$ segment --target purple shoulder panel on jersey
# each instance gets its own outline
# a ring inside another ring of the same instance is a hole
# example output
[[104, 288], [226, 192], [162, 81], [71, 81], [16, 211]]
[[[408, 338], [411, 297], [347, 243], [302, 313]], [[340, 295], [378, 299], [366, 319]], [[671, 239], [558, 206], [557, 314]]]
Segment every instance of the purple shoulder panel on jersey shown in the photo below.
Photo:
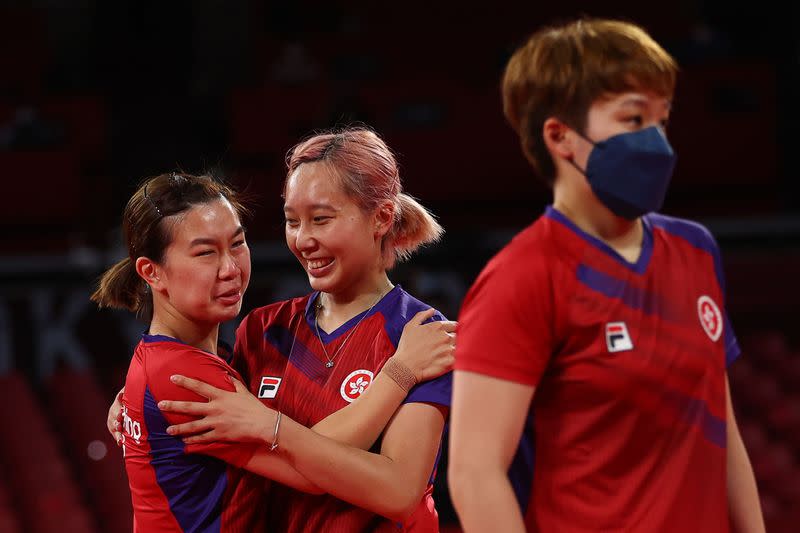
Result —
[[[381, 311], [385, 319], [384, 327], [389, 338], [395, 347], [399, 344], [403, 329], [409, 320], [417, 313], [432, 307], [405, 292], [399, 285], [392, 290], [398, 292], [386, 306], [382, 306]], [[435, 379], [414, 386], [405, 399], [403, 403], [433, 403], [450, 407], [451, 401], [452, 379], [452, 373], [447, 373]], [[447, 320], [440, 312], [436, 311], [432, 318], [427, 322]]]
[[[709, 253], [713, 259], [716, 277], [723, 295], [726, 293], [726, 286], [720, 251], [716, 242], [710, 231], [699, 223], [658, 214], [650, 214], [645, 217], [654, 227], [659, 228], [668, 233], [684, 240], [693, 246]], [[739, 357], [741, 351], [726, 310], [723, 311], [726, 364], [729, 365]]]
[[[391, 292], [389, 296], [376, 307], [384, 316], [385, 322], [384, 327], [390, 340], [396, 348], [399, 343], [403, 329], [409, 320], [417, 313], [431, 308], [431, 306], [415, 298], [408, 293], [398, 284]], [[433, 316], [428, 322], [447, 320], [442, 314], [436, 311]]]
[[721, 288], [724, 294], [725, 288], [725, 280], [721, 262], [721, 258], [717, 244], [713, 236], [710, 231], [699, 223], [658, 214], [651, 214], [646, 216], [652, 225], [684, 240], [693, 246], [703, 250], [711, 254], [714, 261], [715, 272]]
[[402, 403], [432, 403], [449, 407], [451, 404], [452, 378], [452, 371], [432, 380], [419, 384], [412, 388]]
[[181, 527], [187, 531], [220, 531], [221, 508], [222, 498], [227, 486], [227, 465], [221, 460], [208, 456], [186, 454], [184, 442], [179, 438], [167, 434], [166, 429], [169, 425], [158, 406], [148, 386], [145, 390], [143, 410], [152, 457], [150, 463], [154, 470], [157, 482], [169, 502], [170, 510]]

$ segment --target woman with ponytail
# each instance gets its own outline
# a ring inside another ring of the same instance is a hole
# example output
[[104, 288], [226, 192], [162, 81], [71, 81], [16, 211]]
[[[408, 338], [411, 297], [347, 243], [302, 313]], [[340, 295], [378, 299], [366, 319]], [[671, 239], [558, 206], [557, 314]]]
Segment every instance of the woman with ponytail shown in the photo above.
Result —
[[[387, 270], [423, 245], [438, 240], [444, 230], [420, 204], [402, 191], [396, 160], [382, 139], [369, 129], [352, 129], [316, 135], [293, 147], [287, 158], [288, 172], [284, 190], [287, 244], [306, 272], [313, 293], [253, 310], [238, 328], [234, 365], [249, 384], [249, 391], [230, 392], [179, 376], [177, 383], [207, 398], [208, 402], [165, 402], [162, 409], [200, 416], [199, 420], [172, 427], [173, 434], [190, 435], [184, 440], [190, 444], [225, 441], [261, 441], [327, 494], [311, 495], [286, 485], [273, 484], [269, 494], [268, 531], [297, 532], [438, 531], [438, 520], [432, 496], [432, 486], [450, 401], [450, 373], [424, 383], [393, 364], [391, 357], [403, 329], [427, 306], [390, 281]], [[345, 447], [336, 416], [374, 387], [370, 384], [379, 371], [392, 375], [410, 391], [377, 441], [365, 431], [360, 442], [351, 439]], [[443, 315], [429, 311], [430, 326], [446, 329]], [[303, 426], [324, 428], [333, 439], [320, 437]]]
[[[397, 331], [403, 338], [377, 356], [365, 345], [353, 342], [349, 349], [370, 361], [370, 384], [361, 379], [346, 408], [328, 410], [312, 420], [300, 411], [286, 412], [312, 428], [308, 429], [278, 411], [263, 406], [242, 384], [244, 374], [259, 398], [283, 398], [286, 391], [298, 391], [291, 375], [270, 369], [264, 378], [250, 372], [254, 365], [268, 362], [256, 342], [282, 339], [278, 324], [254, 337], [249, 331], [264, 313], [263, 308], [246, 318], [238, 337], [235, 357], [218, 344], [219, 323], [237, 317], [250, 276], [250, 257], [241, 220], [245, 211], [233, 190], [207, 176], [165, 174], [147, 180], [131, 198], [125, 210], [123, 228], [129, 256], [106, 271], [92, 299], [102, 307], [124, 308], [136, 313], [149, 324], [135, 350], [119, 402], [120, 424], [113, 415], [109, 428], [120, 432], [134, 508], [134, 531], [139, 532], [274, 530], [265, 523], [266, 476], [292, 488], [321, 494], [320, 484], [299, 473], [293, 462], [302, 455], [313, 466], [302, 466], [318, 482], [339, 476], [338, 463], [366, 454], [406, 397], [411, 384], [441, 375], [452, 365], [454, 323], [421, 324], [433, 315], [433, 310], [412, 309], [419, 312]], [[245, 418], [247, 429], [237, 436], [223, 427], [183, 441], [169, 425], [192, 429], [215, 421], [214, 415], [198, 420], [197, 413], [217, 415], [231, 397], [238, 403], [225, 419], [232, 427]], [[295, 357], [305, 357], [304, 368], [311, 368], [308, 352], [298, 341]], [[194, 410], [182, 403], [220, 396]], [[326, 450], [328, 465], [317, 460], [316, 450]], [[178, 385], [186, 383], [204, 383], [194, 387], [201, 395]], [[359, 495], [341, 495], [359, 504]], [[282, 453], [290, 448], [300, 455]], [[346, 360], [342, 353], [336, 363]]]

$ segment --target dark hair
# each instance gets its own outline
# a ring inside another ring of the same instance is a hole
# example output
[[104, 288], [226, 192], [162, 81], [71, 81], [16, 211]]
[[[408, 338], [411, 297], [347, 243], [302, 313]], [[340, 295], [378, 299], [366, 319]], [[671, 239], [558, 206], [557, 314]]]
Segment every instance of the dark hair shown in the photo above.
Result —
[[230, 187], [208, 175], [197, 176], [184, 173], [172, 173], [159, 175], [145, 180], [129, 200], [123, 213], [123, 235], [129, 256], [114, 265], [103, 274], [91, 298], [98, 306], [127, 309], [136, 313], [138, 317], [148, 321], [152, 318], [152, 296], [147, 285], [136, 272], [135, 264], [137, 257], [147, 257], [156, 262], [163, 261], [164, 252], [171, 242], [174, 228], [179, 219], [176, 215], [180, 215], [195, 206], [226, 198], [241, 218], [248, 214], [237, 193]]

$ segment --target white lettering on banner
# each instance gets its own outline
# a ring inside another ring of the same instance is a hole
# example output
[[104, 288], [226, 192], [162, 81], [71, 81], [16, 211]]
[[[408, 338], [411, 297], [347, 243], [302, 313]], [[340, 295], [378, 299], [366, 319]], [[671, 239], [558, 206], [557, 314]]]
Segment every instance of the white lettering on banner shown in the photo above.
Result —
[[57, 315], [54, 310], [54, 299], [52, 291], [44, 290], [39, 290], [32, 293], [31, 304], [32, 317], [35, 335], [36, 357], [40, 377], [46, 378], [52, 375], [56, 368], [59, 356], [63, 357], [73, 369], [84, 370], [90, 366], [88, 355], [81, 344], [75, 336], [77, 323], [89, 305], [89, 301], [86, 292], [76, 291], [67, 296], [62, 311]]

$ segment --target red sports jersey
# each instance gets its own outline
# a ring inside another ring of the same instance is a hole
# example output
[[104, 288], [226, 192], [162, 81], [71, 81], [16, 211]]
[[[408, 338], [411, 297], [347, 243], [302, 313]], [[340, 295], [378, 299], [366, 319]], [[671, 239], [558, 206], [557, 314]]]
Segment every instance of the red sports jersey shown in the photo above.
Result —
[[[256, 309], [247, 316], [238, 329], [234, 364], [248, 380], [252, 392], [271, 408], [281, 411], [300, 423], [310, 427], [354, 400], [362, 393], [395, 350], [405, 325], [416, 313], [429, 307], [396, 286], [370, 310], [356, 316], [331, 333], [320, 330], [321, 341], [316, 335], [314, 306], [318, 293]], [[269, 498], [269, 531], [347, 533], [390, 531], [417, 531], [426, 533], [438, 531], [438, 521], [431, 494], [434, 472], [417, 512], [403, 525], [328, 495], [309, 495], [278, 484], [272, 485]], [[450, 406], [452, 375], [448, 373], [438, 379], [415, 386], [409, 393], [404, 402], [424, 402]], [[334, 359], [335, 365], [329, 369], [320, 342], [324, 342], [327, 352], [332, 358], [352, 330], [347, 343]], [[372, 451], [380, 451], [379, 442]], [[444, 319], [438, 312], [434, 319]]]
[[725, 315], [721, 265], [717, 246], [709, 232], [698, 224], [654, 214], [643, 217], [644, 240], [640, 258], [632, 265], [600, 240], [583, 232], [556, 210], [549, 207], [545, 215], [518, 235], [490, 261], [468, 293], [459, 318], [456, 368], [537, 387], [518, 451], [509, 473], [529, 531], [590, 532], [725, 532], [729, 531], [726, 486], [726, 365], [739, 355], [739, 347]]
[[188, 421], [191, 417], [161, 411], [157, 404], [161, 399], [196, 401], [204, 399], [170, 382], [170, 375], [182, 374], [228, 390], [235, 390], [227, 376], [240, 377], [228, 364], [219, 357], [165, 336], [144, 335], [137, 347], [128, 371], [123, 398], [123, 449], [134, 510], [134, 531], [143, 533], [164, 532], [248, 532], [263, 528], [263, 485], [253, 490], [246, 490], [238, 482], [247, 473], [236, 467], [245, 465], [256, 451], [257, 445], [222, 443], [184, 444], [182, 440], [166, 433], [167, 426]]

